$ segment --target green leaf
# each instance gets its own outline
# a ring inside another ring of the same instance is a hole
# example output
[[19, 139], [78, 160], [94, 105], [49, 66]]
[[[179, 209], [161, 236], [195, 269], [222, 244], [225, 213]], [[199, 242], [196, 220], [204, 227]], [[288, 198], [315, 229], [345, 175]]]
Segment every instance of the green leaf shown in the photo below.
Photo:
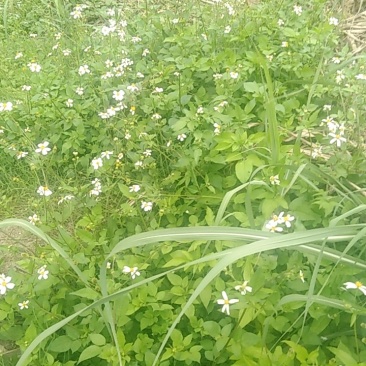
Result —
[[89, 336], [93, 344], [98, 346], [102, 346], [106, 344], [106, 340], [104, 336], [100, 334], [90, 334]]
[[209, 285], [201, 292], [199, 296], [202, 302], [206, 309], [211, 301], [211, 293], [212, 295], [211, 285]]
[[236, 175], [240, 182], [243, 183], [244, 183], [249, 179], [252, 172], [253, 167], [251, 161], [245, 160], [246, 161], [241, 161], [236, 164], [235, 169]]
[[92, 300], [94, 300], [101, 296], [100, 295], [100, 294], [94, 290], [90, 288], [85, 288], [81, 289], [71, 293], [73, 295]]
[[95, 345], [90, 345], [92, 346], [87, 347], [81, 354], [79, 358], [78, 363], [79, 363], [85, 360], [93, 358], [99, 355], [101, 351], [101, 348]]
[[48, 351], [62, 353], [60, 352], [65, 352], [71, 349], [73, 342], [68, 336], [64, 335], [59, 337], [58, 337], [50, 342], [49, 346], [48, 347]]
[[249, 114], [252, 111], [256, 104], [256, 100], [254, 99], [253, 99], [249, 101], [246, 105], [244, 109], [245, 113]]
[[358, 365], [357, 361], [351, 356], [351, 352], [348, 351], [348, 352], [342, 349], [333, 347], [328, 347], [329, 350], [335, 355], [338, 360], [348, 366], [354, 366]]

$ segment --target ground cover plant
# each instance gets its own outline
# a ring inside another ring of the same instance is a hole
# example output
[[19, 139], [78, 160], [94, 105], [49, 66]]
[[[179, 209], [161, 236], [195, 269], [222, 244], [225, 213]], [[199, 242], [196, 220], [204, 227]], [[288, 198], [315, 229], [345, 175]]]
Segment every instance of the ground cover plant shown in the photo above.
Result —
[[[290, 365], [365, 365], [366, 343], [365, 168], [365, 58], [350, 47], [341, 30], [344, 15], [338, 3], [315, 0], [304, 3], [277, 0], [256, 3], [241, 1], [116, 1], [54, 2], [6, 1], [1, 5], [0, 134], [1, 243], [0, 278], [0, 349], [3, 365]], [[26, 230], [33, 241], [13, 240], [9, 227]]]

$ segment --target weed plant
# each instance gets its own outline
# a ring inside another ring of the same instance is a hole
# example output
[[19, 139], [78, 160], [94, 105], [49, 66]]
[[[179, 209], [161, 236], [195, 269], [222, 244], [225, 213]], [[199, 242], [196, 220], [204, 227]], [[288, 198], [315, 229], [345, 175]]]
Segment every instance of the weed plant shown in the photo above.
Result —
[[366, 365], [366, 322], [365, 189], [365, 56], [354, 56], [343, 36], [341, 15], [330, 1], [314, 0], [301, 4], [286, 0], [258, 2], [207, 0], [171, 1], [86, 1], [82, 4], [62, 1], [5, 1], [2, 5], [0, 69], [0, 148], [1, 231], [16, 225], [42, 241], [27, 247], [0, 236], [2, 253], [12, 254], [11, 268], [0, 276], [0, 341], [3, 364], [30, 365], [236, 365]]

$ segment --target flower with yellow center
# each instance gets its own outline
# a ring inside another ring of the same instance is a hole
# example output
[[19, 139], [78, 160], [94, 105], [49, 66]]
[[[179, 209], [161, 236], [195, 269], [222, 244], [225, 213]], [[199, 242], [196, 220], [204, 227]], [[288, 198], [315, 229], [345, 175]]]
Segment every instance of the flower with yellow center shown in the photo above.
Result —
[[229, 306], [232, 304], [239, 302], [239, 300], [237, 299], [232, 299], [230, 300], [227, 295], [225, 291], [222, 291], [222, 295], [223, 299], [221, 299], [217, 300], [217, 304], [222, 305], [223, 305], [222, 310], [222, 312], [226, 312], [229, 316], [230, 315], [230, 311]]
[[366, 294], [366, 287], [362, 282], [358, 281], [354, 282], [347, 282], [342, 285], [344, 285], [346, 289], [357, 289], [361, 291], [365, 296]]

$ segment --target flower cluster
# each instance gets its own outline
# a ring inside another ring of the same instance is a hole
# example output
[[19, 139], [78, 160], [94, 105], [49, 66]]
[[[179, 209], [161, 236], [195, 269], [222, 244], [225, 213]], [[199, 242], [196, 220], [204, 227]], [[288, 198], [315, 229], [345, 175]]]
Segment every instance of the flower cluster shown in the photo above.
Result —
[[74, 19], [78, 19], [82, 18], [82, 14], [83, 10], [87, 8], [87, 5], [83, 4], [79, 5], [76, 5], [73, 10], [70, 14]]
[[[222, 291], [222, 299], [217, 300], [217, 304], [222, 305], [223, 305], [222, 310], [220, 311], [228, 313], [226, 314], [230, 316], [230, 305], [239, 302], [239, 299], [229, 299], [227, 295], [226, 291]], [[252, 292], [252, 287], [248, 285], [248, 281], [244, 281], [243, 284], [235, 286], [235, 290], [237, 290], [243, 295], [244, 295], [248, 292]]]
[[92, 182], [93, 186], [94, 186], [92, 190], [90, 190], [89, 195], [92, 196], [92, 195], [99, 196], [102, 191], [102, 186], [100, 180], [97, 178], [95, 178]]
[[288, 228], [290, 228], [292, 224], [291, 223], [295, 218], [287, 213], [285, 216], [284, 212], [282, 212], [278, 215], [273, 214], [271, 220], [268, 221], [265, 228], [272, 232], [283, 232], [284, 228], [280, 226], [278, 226], [283, 224]]
[[13, 108], [13, 104], [10, 102], [0, 102], [0, 112], [7, 111], [11, 111]]
[[132, 279], [135, 279], [136, 276], [140, 276], [140, 272], [138, 271], [138, 267], [132, 267], [124, 266], [123, 270], [121, 271], [126, 274], [130, 274]]
[[324, 119], [322, 119], [322, 121], [321, 125], [326, 124], [328, 129], [328, 136], [330, 136], [331, 137], [330, 144], [336, 143], [337, 147], [341, 147], [342, 143], [346, 142], [347, 141], [345, 137], [344, 138], [345, 128], [344, 123], [339, 124], [332, 116], [328, 116]]

